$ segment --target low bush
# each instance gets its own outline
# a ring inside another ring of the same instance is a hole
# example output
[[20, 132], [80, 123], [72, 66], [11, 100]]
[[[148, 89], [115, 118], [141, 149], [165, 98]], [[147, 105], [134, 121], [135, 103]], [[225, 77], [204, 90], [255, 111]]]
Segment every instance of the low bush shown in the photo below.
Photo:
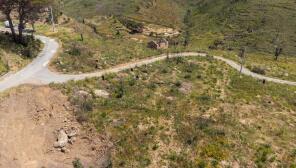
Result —
[[260, 67], [256, 66], [252, 68], [251, 71], [258, 74], [265, 75], [266, 74], [265, 69], [264, 69]]

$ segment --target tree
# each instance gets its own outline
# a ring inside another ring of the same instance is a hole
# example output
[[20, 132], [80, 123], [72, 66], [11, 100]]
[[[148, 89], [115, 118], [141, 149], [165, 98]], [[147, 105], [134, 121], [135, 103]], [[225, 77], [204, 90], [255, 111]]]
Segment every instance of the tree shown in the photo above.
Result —
[[275, 60], [279, 60], [278, 59], [281, 54], [283, 50], [281, 47], [276, 47], [275, 54]]
[[240, 69], [240, 73], [242, 73], [243, 67], [244, 63], [245, 65], [246, 58], [245, 54], [246, 50], [244, 47], [240, 49], [239, 53], [238, 57], [239, 55], [241, 67]]
[[15, 9], [16, 5], [16, 0], [0, 0], [0, 11], [2, 11], [2, 12], [5, 16], [9, 23], [9, 25], [11, 30], [12, 36], [15, 42], [17, 42], [17, 39], [13, 23], [11, 16], [12, 11]]
[[23, 36], [23, 31], [25, 27], [25, 26], [28, 22], [35, 23], [35, 21], [39, 19], [39, 15], [45, 7], [49, 5], [50, 1], [51, 0], [16, 0], [16, 8], [18, 15], [19, 24], [18, 27], [19, 35], [18, 37], [19, 43], [24, 43]]
[[[38, 17], [44, 7], [45, 8], [52, 1], [48, 0], [0, 0], [0, 9], [2, 12], [6, 17], [9, 22], [10, 27], [14, 41], [18, 43], [25, 44], [24, 40], [23, 39], [23, 31], [27, 22], [28, 24], [29, 22], [34, 23], [40, 17]], [[11, 15], [13, 11], [14, 12], [17, 13], [17, 18], [19, 22], [18, 29], [18, 36], [16, 35]]]

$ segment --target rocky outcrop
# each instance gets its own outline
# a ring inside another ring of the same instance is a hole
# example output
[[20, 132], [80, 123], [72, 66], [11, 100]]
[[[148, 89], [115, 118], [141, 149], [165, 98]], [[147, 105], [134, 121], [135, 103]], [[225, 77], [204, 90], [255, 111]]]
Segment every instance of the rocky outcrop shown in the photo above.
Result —
[[62, 129], [61, 129], [58, 134], [57, 140], [54, 144], [54, 147], [57, 148], [62, 148], [66, 146], [68, 142], [68, 136], [64, 130]]

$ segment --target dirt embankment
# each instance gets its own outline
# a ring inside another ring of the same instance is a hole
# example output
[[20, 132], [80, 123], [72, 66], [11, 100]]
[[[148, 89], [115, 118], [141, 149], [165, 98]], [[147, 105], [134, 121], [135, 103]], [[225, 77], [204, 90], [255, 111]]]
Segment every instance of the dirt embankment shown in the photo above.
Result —
[[[85, 167], [91, 166], [96, 167], [108, 164], [110, 161], [110, 151], [111, 145], [107, 139], [103, 136], [96, 134], [94, 130], [80, 125], [75, 119], [73, 115], [74, 107], [71, 106], [66, 97], [60, 92], [47, 87], [31, 87], [27, 86], [20, 89], [13, 91], [7, 96], [0, 101], [0, 167], [29, 168], [52, 167], [73, 167], [72, 162], [78, 157]], [[59, 135], [60, 129], [72, 134], [69, 138], [69, 142], [66, 142], [65, 147], [61, 148], [55, 148], [54, 145]], [[73, 134], [73, 129], [75, 133]]]

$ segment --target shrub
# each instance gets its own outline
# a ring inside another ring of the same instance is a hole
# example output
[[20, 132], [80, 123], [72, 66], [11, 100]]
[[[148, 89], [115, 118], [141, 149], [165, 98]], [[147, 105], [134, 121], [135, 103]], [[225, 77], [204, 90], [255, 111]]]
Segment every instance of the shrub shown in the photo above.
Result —
[[202, 150], [201, 155], [207, 157], [212, 158], [218, 161], [219, 161], [227, 159], [228, 154], [227, 153], [221, 144], [215, 142], [211, 144], [208, 144], [202, 147]]
[[132, 20], [122, 17], [118, 19], [120, 20], [119, 21], [131, 31], [129, 32], [133, 34], [138, 33], [143, 33], [144, 25], [145, 24], [137, 22], [133, 20]]
[[179, 87], [183, 86], [182, 85], [181, 81], [177, 81], [175, 84], [175, 86], [179, 88]]
[[88, 121], [88, 117], [89, 111], [90, 113], [93, 109], [94, 103], [92, 98], [75, 98], [72, 100], [73, 104], [77, 105], [77, 110], [76, 108], [75, 114], [77, 121], [81, 123]]
[[36, 57], [38, 54], [40, 50], [41, 46], [41, 42], [38, 40], [36, 40], [31, 37], [25, 37], [25, 42], [24, 46], [21, 47], [21, 54], [26, 57], [31, 58]]
[[80, 159], [77, 158], [72, 162], [73, 168], [84, 168], [84, 167], [81, 162]]
[[70, 47], [69, 52], [68, 50], [68, 54], [75, 56], [80, 56], [81, 54], [81, 50], [79, 46], [75, 44], [72, 44]]
[[255, 66], [255, 67], [252, 68], [251, 71], [258, 74], [265, 75], [266, 73], [265, 74], [265, 69], [264, 69], [260, 67]]
[[124, 85], [123, 81], [120, 81], [120, 84], [116, 87], [115, 92], [115, 97], [118, 98], [122, 98], [124, 94]]
[[256, 155], [256, 159], [255, 161], [256, 165], [260, 168], [260, 167], [264, 167], [268, 162], [272, 162], [273, 161], [273, 157], [270, 157], [274, 154], [273, 153], [271, 146], [267, 144], [263, 144], [265, 145], [261, 145], [257, 150]]

